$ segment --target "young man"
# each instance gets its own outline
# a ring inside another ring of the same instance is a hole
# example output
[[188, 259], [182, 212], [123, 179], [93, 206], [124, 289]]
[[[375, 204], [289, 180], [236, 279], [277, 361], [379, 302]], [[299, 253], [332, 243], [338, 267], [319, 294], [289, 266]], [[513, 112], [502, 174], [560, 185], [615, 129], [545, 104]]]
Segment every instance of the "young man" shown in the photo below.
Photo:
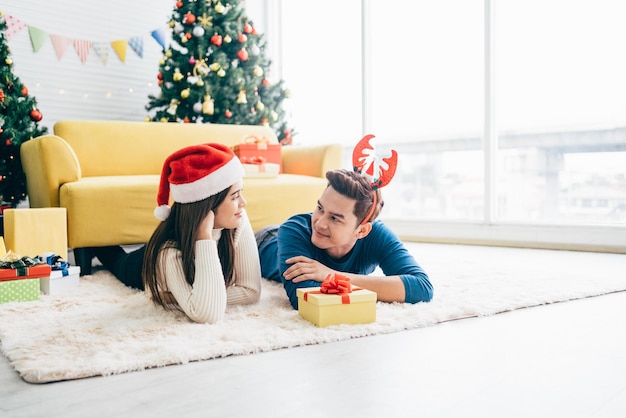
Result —
[[[395, 234], [379, 220], [375, 220], [383, 206], [380, 189], [373, 186], [367, 177], [354, 171], [341, 169], [329, 171], [326, 175], [329, 183], [319, 199], [316, 209], [311, 213], [295, 215], [279, 226], [265, 228], [256, 234], [261, 264], [261, 275], [267, 279], [282, 282], [290, 302], [295, 310], [298, 306], [296, 288], [320, 286], [329, 273], [339, 273], [350, 278], [353, 285], [376, 292], [379, 301], [413, 303], [430, 301], [433, 296], [433, 289], [427, 275]], [[383, 276], [371, 275], [378, 266], [383, 271]]]

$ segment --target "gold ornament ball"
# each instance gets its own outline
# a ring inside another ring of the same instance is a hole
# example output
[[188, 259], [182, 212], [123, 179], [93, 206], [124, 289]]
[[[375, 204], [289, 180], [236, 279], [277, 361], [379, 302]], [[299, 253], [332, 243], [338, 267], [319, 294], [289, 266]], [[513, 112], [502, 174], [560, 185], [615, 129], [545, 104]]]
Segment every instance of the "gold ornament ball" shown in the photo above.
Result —
[[190, 89], [189, 88], [185, 88], [187, 89], [182, 90], [180, 94], [181, 94], [181, 97], [185, 99], [189, 97], [190, 93]]
[[11, 66], [13, 62], [11, 58], [6, 58], [5, 61], [6, 64], [10, 66], [10, 64]]
[[217, 74], [219, 77], [223, 77], [227, 74], [226, 73], [223, 69], [220, 69], [217, 73]]
[[212, 63], [209, 67], [211, 71], [217, 72], [221, 67], [219, 63]]
[[260, 101], [259, 101], [256, 106], [257, 110], [259, 111], [263, 111], [265, 107], [265, 105]]
[[259, 66], [256, 66], [253, 70], [253, 74], [257, 77], [262, 77], [264, 72], [263, 73], [263, 69]]
[[204, 84], [203, 80], [201, 79], [199, 79], [196, 84], [198, 86], [203, 86]]

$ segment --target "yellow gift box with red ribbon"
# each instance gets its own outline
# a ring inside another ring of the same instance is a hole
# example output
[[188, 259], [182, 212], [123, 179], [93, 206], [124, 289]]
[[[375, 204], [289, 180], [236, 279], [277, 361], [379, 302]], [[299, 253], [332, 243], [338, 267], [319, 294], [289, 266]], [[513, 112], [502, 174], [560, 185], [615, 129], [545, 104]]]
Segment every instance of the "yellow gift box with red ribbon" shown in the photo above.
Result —
[[276, 167], [278, 168], [278, 173], [282, 173], [282, 145], [277, 143], [270, 143], [266, 137], [247, 136], [238, 144], [233, 147], [234, 152], [244, 165], [252, 165], [248, 171], [252, 172], [274, 174]]
[[376, 306], [377, 294], [371, 291], [351, 286], [350, 279], [340, 275], [329, 275], [320, 287], [303, 288], [297, 289], [298, 305], [299, 314], [305, 319], [320, 327], [343, 324], [364, 324], [376, 321]]

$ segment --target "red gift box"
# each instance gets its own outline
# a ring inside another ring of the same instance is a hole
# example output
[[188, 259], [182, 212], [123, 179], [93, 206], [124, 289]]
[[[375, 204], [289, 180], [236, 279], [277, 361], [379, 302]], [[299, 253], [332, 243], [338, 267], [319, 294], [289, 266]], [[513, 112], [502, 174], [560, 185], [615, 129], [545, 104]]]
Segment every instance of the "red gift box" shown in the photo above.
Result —
[[5, 281], [21, 279], [27, 279], [47, 277], [51, 275], [51, 266], [47, 264], [41, 264], [35, 266], [16, 268], [0, 268], [0, 282]]
[[246, 137], [241, 144], [234, 145], [234, 152], [244, 165], [245, 164], [255, 163], [255, 161], [262, 161], [266, 163], [279, 164], [279, 173], [282, 173], [282, 165], [281, 144], [276, 144], [270, 143], [265, 139], [259, 139], [255, 137]]

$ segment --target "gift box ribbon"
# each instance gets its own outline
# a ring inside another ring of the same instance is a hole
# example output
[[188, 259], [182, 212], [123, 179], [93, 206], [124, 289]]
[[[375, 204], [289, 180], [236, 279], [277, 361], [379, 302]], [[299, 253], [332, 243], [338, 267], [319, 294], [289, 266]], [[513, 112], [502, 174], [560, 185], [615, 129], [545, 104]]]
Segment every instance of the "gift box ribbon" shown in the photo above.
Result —
[[252, 144], [257, 145], [257, 149], [263, 149], [263, 150], [267, 149], [269, 142], [269, 140], [265, 137], [260, 138], [256, 136], [252, 135], [245, 137], [241, 142], [244, 144]]
[[240, 159], [241, 163], [246, 164], [250, 164], [263, 165], [266, 161], [265, 157], [259, 156], [256, 156], [252, 157], [243, 157]]
[[62, 271], [62, 276], [68, 276], [69, 272], [68, 268], [70, 264], [66, 261], [64, 261], [62, 257], [58, 255], [53, 254], [47, 256], [45, 262], [50, 265], [52, 270]]
[[242, 143], [247, 144], [268, 144], [269, 140], [265, 137], [260, 138], [256, 136], [252, 135], [250, 135], [243, 138]]
[[335, 294], [341, 296], [342, 304], [350, 304], [350, 293], [354, 290], [361, 290], [360, 288], [351, 286], [351, 279], [345, 276], [338, 274], [329, 274], [322, 283], [319, 291], [310, 291], [304, 293], [304, 300], [307, 301], [309, 293], [316, 294]]
[[14, 269], [25, 271], [27, 271], [28, 267], [32, 267], [38, 265], [43, 263], [36, 258], [33, 258], [25, 256], [20, 258], [16, 258], [20, 256], [18, 256], [13, 253], [9, 252], [2, 261], [0, 259], [0, 268]]

